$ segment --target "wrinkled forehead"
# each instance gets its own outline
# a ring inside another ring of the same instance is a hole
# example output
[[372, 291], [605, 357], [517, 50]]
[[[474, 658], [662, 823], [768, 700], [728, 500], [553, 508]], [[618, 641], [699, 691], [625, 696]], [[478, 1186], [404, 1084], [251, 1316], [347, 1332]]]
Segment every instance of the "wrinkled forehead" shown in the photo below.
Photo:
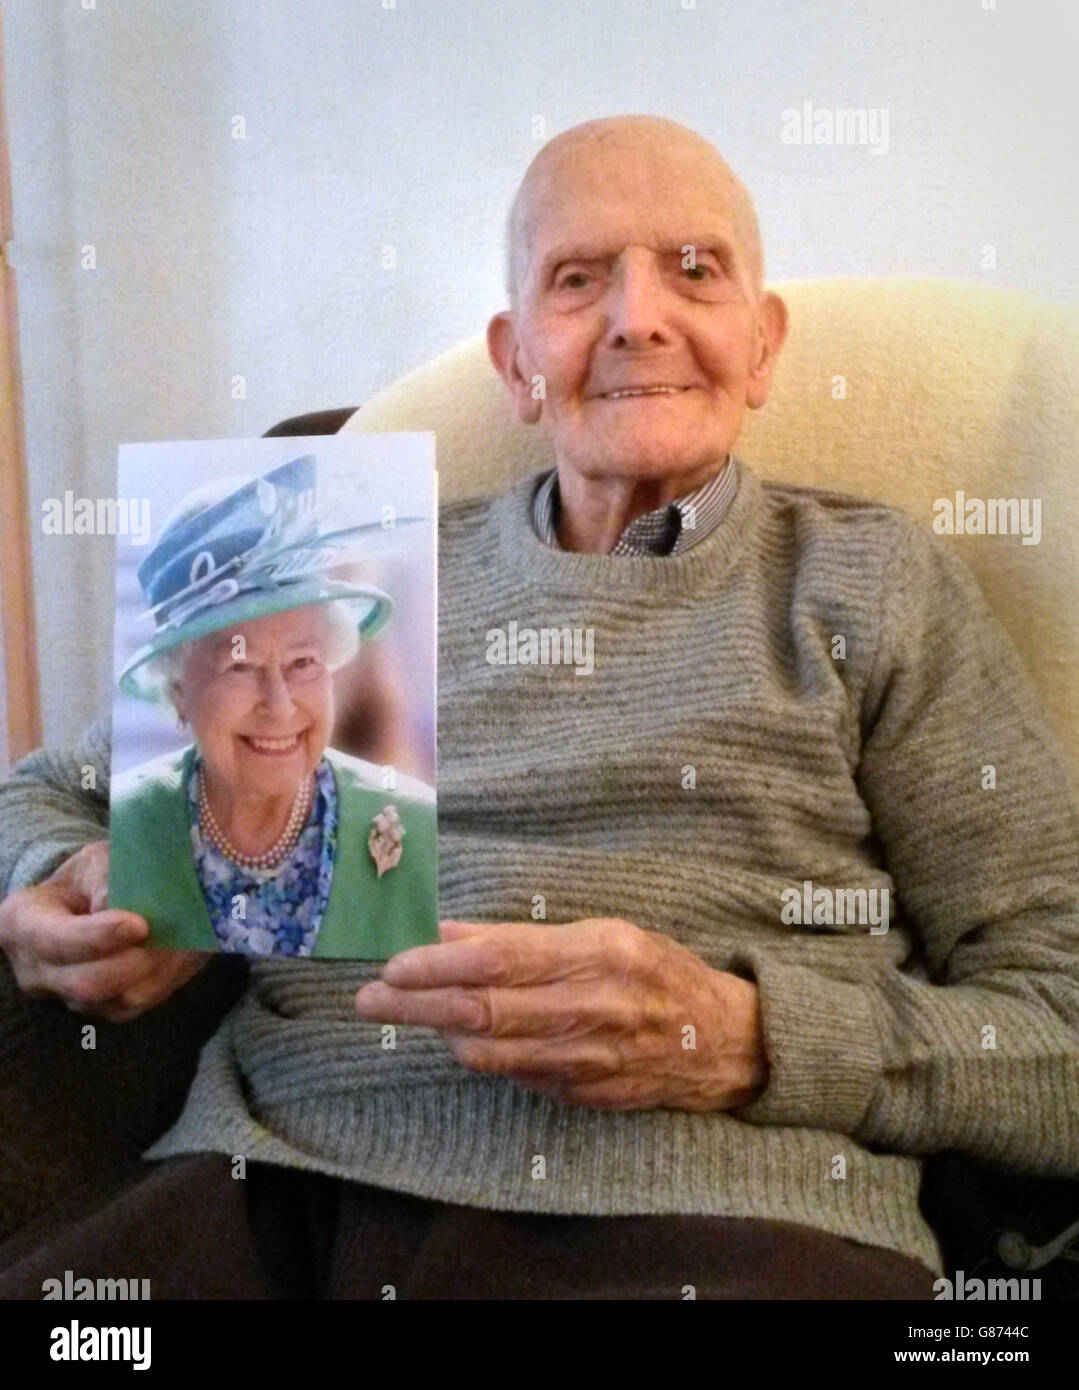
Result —
[[540, 278], [553, 263], [572, 258], [617, 256], [627, 245], [644, 245], [660, 251], [678, 251], [688, 244], [700, 248], [723, 244], [745, 261], [739, 237], [739, 190], [721, 161], [696, 148], [666, 148], [644, 145], [599, 144], [570, 151], [534, 173], [525, 189], [519, 224], [521, 244], [530, 281]]

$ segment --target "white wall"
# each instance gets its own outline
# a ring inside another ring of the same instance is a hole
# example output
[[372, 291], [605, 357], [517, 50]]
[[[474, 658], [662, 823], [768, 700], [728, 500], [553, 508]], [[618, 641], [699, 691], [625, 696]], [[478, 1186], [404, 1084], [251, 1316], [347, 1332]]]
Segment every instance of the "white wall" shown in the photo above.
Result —
[[[624, 0], [395, 0], [221, 0], [65, 0], [4, 0], [5, 59], [46, 740], [63, 742], [110, 706], [112, 539], [40, 534], [45, 497], [111, 495], [119, 442], [257, 435], [288, 414], [360, 402], [407, 370], [476, 332], [501, 305], [502, 221], [516, 184], [539, 144], [532, 121], [542, 115], [548, 137], [584, 119], [630, 110], [670, 115], [714, 139], [756, 195], [772, 277], [920, 274], [980, 280], [1079, 299], [1073, 102], [1075, 7], [1042, 0], [912, 0], [893, 6], [843, 0]], [[809, 100], [820, 106], [889, 109], [889, 150], [783, 144], [781, 112]], [[97, 269], [80, 268], [80, 247], [95, 246]], [[996, 247], [997, 269], [982, 270], [983, 245]], [[381, 267], [385, 243], [397, 248], [396, 270]], [[232, 399], [233, 376], [246, 378], [246, 400]], [[232, 139], [234, 117], [246, 121], [246, 140]]]

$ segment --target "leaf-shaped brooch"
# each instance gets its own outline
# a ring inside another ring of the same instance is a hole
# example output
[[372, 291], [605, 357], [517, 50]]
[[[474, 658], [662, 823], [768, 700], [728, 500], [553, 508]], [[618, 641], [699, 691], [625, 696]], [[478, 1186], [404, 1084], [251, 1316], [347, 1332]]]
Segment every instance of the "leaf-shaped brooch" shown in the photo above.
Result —
[[379, 878], [399, 863], [402, 855], [402, 839], [405, 833], [395, 806], [390, 804], [373, 818], [373, 827], [369, 834], [368, 847], [375, 864]]

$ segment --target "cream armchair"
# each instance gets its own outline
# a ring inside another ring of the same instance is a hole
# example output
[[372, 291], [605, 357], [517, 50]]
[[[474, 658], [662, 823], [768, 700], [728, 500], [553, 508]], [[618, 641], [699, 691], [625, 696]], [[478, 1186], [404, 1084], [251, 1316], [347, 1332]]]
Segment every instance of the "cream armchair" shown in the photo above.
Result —
[[[791, 327], [769, 404], [748, 419], [736, 450], [767, 479], [849, 493], [895, 505], [932, 526], [940, 499], [965, 516], [967, 499], [1027, 499], [1040, 505], [1038, 543], [1024, 543], [1021, 534], [953, 534], [950, 540], [975, 574], [992, 613], [1010, 635], [1026, 665], [1077, 789], [1079, 784], [1079, 313], [1025, 295], [976, 284], [926, 280], [826, 279], [775, 284], [790, 309]], [[484, 335], [477, 335], [390, 386], [349, 417], [340, 411], [343, 431], [435, 431], [442, 502], [492, 494], [523, 475], [554, 466], [543, 435], [512, 417], [508, 394], [487, 359]], [[1079, 1182], [1020, 1179], [959, 1154], [943, 1153], [927, 1159], [921, 1201], [950, 1265], [991, 1278], [1027, 1272], [1043, 1277], [1046, 1298], [1079, 1298]]]

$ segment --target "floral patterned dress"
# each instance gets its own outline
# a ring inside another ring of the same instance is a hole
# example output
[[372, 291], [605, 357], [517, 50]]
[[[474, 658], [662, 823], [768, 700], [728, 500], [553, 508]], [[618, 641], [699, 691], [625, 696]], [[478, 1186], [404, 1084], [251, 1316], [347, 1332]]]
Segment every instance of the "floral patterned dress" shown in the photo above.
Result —
[[324, 758], [315, 769], [316, 791], [308, 821], [290, 857], [274, 870], [248, 870], [232, 862], [199, 832], [198, 773], [202, 756], [195, 755], [187, 788], [189, 827], [196, 869], [215, 935], [224, 951], [266, 956], [311, 956], [329, 899], [337, 839], [338, 811], [334, 774]]

